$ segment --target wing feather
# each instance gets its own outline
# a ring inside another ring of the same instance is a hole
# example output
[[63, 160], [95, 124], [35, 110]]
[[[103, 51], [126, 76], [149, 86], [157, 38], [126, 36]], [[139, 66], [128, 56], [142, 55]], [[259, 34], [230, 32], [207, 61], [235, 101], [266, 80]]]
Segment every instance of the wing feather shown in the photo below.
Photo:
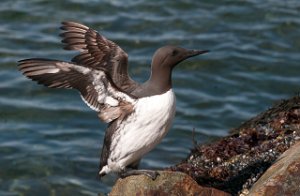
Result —
[[114, 82], [117, 87], [130, 94], [139, 84], [135, 82], [129, 77], [127, 69], [128, 69], [128, 56], [118, 45], [111, 41], [107, 39], [96, 31], [82, 24], [74, 22], [62, 22], [62, 26], [61, 28], [64, 32], [59, 35], [63, 38], [62, 41], [65, 44], [64, 49], [69, 50], [76, 50], [81, 53], [77, 55], [71, 61], [77, 64], [95, 69], [104, 69], [110, 76]]
[[[64, 88], [77, 89], [80, 93], [83, 100], [90, 108], [98, 112], [99, 118], [105, 122], [110, 122], [118, 118], [123, 118], [124, 113], [129, 114], [131, 111], [127, 109], [123, 106], [125, 102], [126, 107], [133, 107], [134, 100], [136, 99], [122, 91], [115, 86], [108, 75], [104, 71], [99, 69], [95, 70], [92, 68], [78, 65], [71, 63], [54, 60], [34, 58], [36, 59], [27, 59], [19, 61], [19, 69], [24, 75], [40, 84], [53, 88]], [[116, 105], [110, 104], [113, 99]]]

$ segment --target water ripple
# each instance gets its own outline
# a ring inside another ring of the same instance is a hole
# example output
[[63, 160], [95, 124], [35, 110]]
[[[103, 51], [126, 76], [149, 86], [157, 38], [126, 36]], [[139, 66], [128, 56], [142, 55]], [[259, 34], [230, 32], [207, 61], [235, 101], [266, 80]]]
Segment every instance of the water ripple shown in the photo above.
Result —
[[115, 41], [129, 54], [130, 72], [137, 81], [145, 81], [149, 75], [149, 68], [152, 55], [158, 47], [167, 44], [175, 44], [190, 48], [212, 50], [207, 54], [181, 63], [173, 72], [173, 82], [177, 98], [177, 113], [172, 130], [159, 146], [142, 160], [141, 166], [145, 168], [161, 168], [177, 163], [186, 157], [192, 145], [192, 130], [195, 129], [197, 142], [204, 143], [228, 134], [230, 129], [271, 106], [275, 101], [292, 96], [299, 92], [300, 30], [300, 20], [299, 16], [300, 4], [298, 0], [283, 1], [279, 0], [266, 1], [250, 0], [241, 1], [233, 0], [222, 2], [216, 0], [208, 1], [154, 1], [88, 0], [46, 1], [42, 0], [16, 1], [3, 0], [0, 4], [0, 142], [0, 195], [38, 195], [42, 194], [65, 195], [95, 195], [99, 192], [108, 192], [115, 180], [115, 176], [109, 176], [103, 179], [103, 183], [96, 180], [99, 155], [104, 135], [105, 124], [100, 124], [96, 115], [80, 99], [78, 92], [48, 89], [37, 85], [22, 76], [17, 70], [17, 61], [24, 58], [39, 57], [68, 60], [76, 53], [63, 50], [58, 34], [60, 22], [66, 20], [78, 21], [94, 28], [110, 39]]

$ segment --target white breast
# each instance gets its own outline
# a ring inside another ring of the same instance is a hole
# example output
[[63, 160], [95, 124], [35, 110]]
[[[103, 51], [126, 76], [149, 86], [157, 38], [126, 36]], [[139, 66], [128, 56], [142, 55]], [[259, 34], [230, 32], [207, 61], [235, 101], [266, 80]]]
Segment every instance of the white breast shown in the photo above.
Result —
[[108, 167], [112, 170], [117, 170], [122, 169], [133, 162], [140, 159], [144, 155], [155, 147], [162, 139], [166, 134], [170, 127], [175, 114], [175, 106], [176, 98], [171, 88], [170, 90], [165, 93], [161, 95], [152, 96], [138, 99], [135, 106], [135, 112], [130, 115], [126, 120], [121, 123], [118, 130], [114, 136], [111, 145], [111, 152], [110, 156], [108, 160]]

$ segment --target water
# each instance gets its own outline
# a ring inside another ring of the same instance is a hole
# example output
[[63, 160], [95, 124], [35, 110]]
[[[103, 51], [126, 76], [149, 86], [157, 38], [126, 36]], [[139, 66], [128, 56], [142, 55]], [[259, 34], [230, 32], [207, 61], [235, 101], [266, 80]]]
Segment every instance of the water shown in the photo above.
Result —
[[108, 193], [115, 180], [115, 176], [109, 175], [100, 182], [97, 178], [99, 156], [105, 129], [105, 124], [99, 122], [96, 115], [82, 102], [77, 92], [69, 90], [49, 89], [34, 83], [24, 77], [17, 71], [16, 61], [24, 58], [41, 57], [68, 60], [75, 54], [61, 49], [58, 26], [62, 20], [71, 20], [81, 22], [98, 30], [104, 35], [117, 43], [129, 54], [130, 72], [135, 80], [142, 82], [148, 78], [151, 57], [157, 48], [166, 44], [176, 44], [187, 48], [210, 49], [210, 53], [191, 59], [180, 64], [173, 73], [173, 83], [177, 98], [177, 113], [173, 127], [162, 143], [143, 159], [141, 168], [161, 168], [176, 164], [186, 157], [192, 147], [192, 129], [196, 128], [196, 138], [199, 143], [205, 143], [228, 134], [230, 129], [271, 106], [276, 101], [293, 96], [300, 91], [300, 14], [300, 0], [268, 0], [263, 2], [258, 0], [196, 1], [132, 1], [60, 0], [47, 1], [43, 0], [1, 0], [0, 5], [0, 191], [0, 195], [96, 195], [101, 192]]

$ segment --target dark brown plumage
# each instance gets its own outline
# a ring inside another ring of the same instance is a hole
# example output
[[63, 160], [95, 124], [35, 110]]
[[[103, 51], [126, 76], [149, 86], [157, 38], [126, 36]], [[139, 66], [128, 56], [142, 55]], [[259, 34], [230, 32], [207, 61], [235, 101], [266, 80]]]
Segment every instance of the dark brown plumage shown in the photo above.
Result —
[[81, 52], [77, 55], [71, 61], [75, 63], [84, 66], [90, 67], [95, 69], [104, 68], [110, 75], [115, 84], [124, 91], [128, 93], [132, 92], [138, 85], [138, 84], [131, 79], [128, 74], [128, 55], [117, 45], [113, 42], [107, 39], [103, 36], [98, 33], [94, 30], [84, 25], [78, 23], [72, 22], [62, 22], [62, 27], [60, 28], [66, 32], [59, 35], [64, 39], [62, 41], [65, 45], [64, 49], [71, 50], [76, 50]]

